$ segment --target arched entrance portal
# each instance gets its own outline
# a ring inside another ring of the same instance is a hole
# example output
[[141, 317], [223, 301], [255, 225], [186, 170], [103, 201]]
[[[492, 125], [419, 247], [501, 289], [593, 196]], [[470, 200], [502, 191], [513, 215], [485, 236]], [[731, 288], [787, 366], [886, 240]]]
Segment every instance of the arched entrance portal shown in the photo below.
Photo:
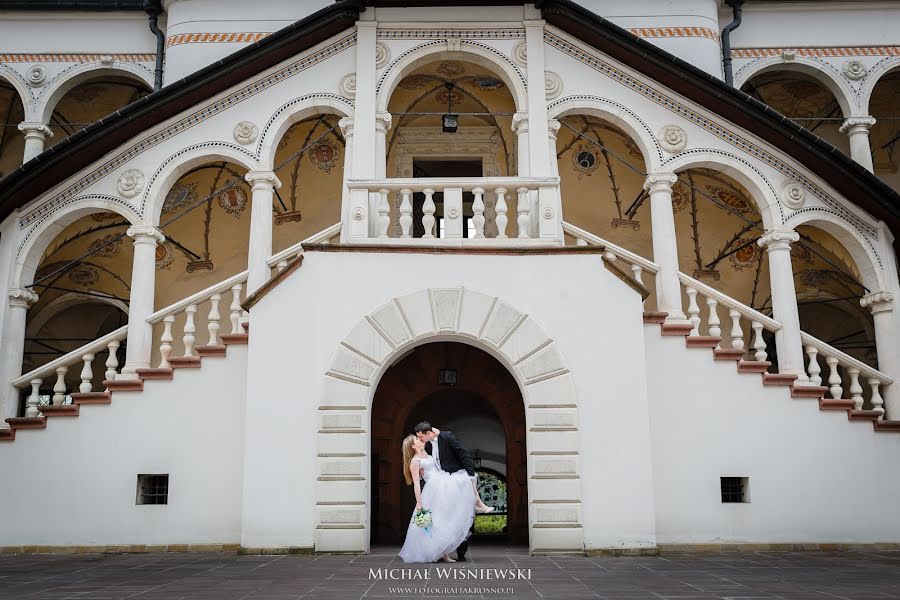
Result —
[[[402, 478], [400, 442], [416, 423], [426, 419], [440, 429], [452, 430], [476, 458], [476, 468], [483, 483], [505, 484], [505, 526], [499, 533], [507, 542], [527, 545], [528, 538], [525, 410], [520, 389], [510, 372], [490, 354], [467, 344], [452, 342], [434, 342], [416, 348], [396, 361], [385, 373], [375, 392], [372, 408], [371, 486], [372, 544], [401, 544], [405, 536], [408, 516], [414, 508], [414, 495]], [[489, 517], [477, 517], [476, 533], [493, 528], [481, 521]], [[502, 526], [502, 515], [491, 519], [491, 525]]]

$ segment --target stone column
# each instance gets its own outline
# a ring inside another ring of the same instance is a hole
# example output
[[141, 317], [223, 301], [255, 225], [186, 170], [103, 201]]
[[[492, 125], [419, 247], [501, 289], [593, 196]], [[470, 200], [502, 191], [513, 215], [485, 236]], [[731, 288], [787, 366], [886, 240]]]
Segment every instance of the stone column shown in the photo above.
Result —
[[133, 238], [134, 249], [128, 319], [128, 330], [125, 365], [116, 380], [138, 379], [137, 369], [149, 368], [152, 349], [152, 327], [146, 320], [153, 313], [155, 304], [156, 250], [157, 245], [165, 240], [164, 236], [156, 227], [149, 225], [131, 226], [127, 231], [127, 235]]
[[244, 178], [252, 185], [251, 216], [248, 255], [248, 269], [247, 292], [248, 296], [262, 286], [270, 277], [270, 270], [267, 263], [272, 254], [273, 220], [272, 212], [274, 192], [281, 184], [274, 172], [268, 171], [249, 171]]
[[559, 120], [555, 119], [550, 119], [548, 122], [548, 140], [549, 148], [550, 172], [551, 176], [559, 177], [559, 171], [557, 155], [557, 139], [558, 133], [561, 128], [561, 124]]
[[[531, 14], [527, 8], [526, 18], [523, 22], [526, 34], [526, 52], [527, 56], [526, 73], [529, 84], [527, 98], [529, 169], [527, 175], [539, 177], [549, 176], [550, 168], [547, 161], [548, 129], [547, 103], [545, 83], [546, 76], [545, 65], [544, 20], [528, 18]], [[520, 111], [525, 107], [519, 107]]]
[[392, 115], [387, 112], [381, 112], [376, 114], [375, 129], [376, 133], [375, 146], [375, 175], [376, 179], [382, 179], [386, 178], [387, 133], [390, 130], [392, 122]]
[[896, 314], [893, 310], [893, 303], [894, 297], [892, 293], [883, 291], [879, 291], [868, 294], [860, 299], [861, 307], [869, 309], [873, 316], [879, 370], [895, 381], [892, 385], [882, 387], [880, 391], [885, 403], [886, 419], [895, 420], [900, 420], [900, 393], [896, 390], [900, 383], [900, 344], [897, 339], [900, 335], [900, 329], [897, 325]]
[[341, 229], [340, 242], [344, 243], [349, 233], [349, 228], [345, 224], [349, 222], [351, 207], [349, 190], [346, 184], [347, 180], [352, 179], [353, 165], [353, 147], [354, 121], [353, 117], [345, 117], [340, 119], [338, 123], [345, 141], [345, 148], [342, 189], [341, 213], [341, 221], [343, 225]]
[[517, 175], [521, 177], [528, 176], [530, 171], [529, 140], [529, 124], [528, 114], [524, 112], [516, 112], [512, 118], [512, 130], [516, 134], [517, 144]]
[[869, 129], [875, 124], [876, 120], [870, 116], [849, 117], [840, 127], [840, 131], [848, 135], [849, 139], [851, 158], [871, 172], [873, 172], [873, 159], [869, 141]]
[[769, 265], [770, 289], [772, 304], [773, 318], [781, 323], [782, 327], [776, 334], [776, 345], [779, 373], [786, 374], [797, 374], [796, 384], [808, 382], [805, 367], [800, 325], [790, 250], [791, 244], [799, 240], [799, 234], [791, 230], [777, 230], [766, 233], [758, 241], [759, 246], [767, 250]]
[[38, 295], [29, 289], [21, 288], [13, 288], [8, 291], [9, 305], [10, 309], [6, 317], [2, 343], [3, 351], [0, 355], [0, 372], [3, 378], [3, 395], [0, 399], [0, 428], [7, 428], [6, 418], [17, 417], [19, 394], [17, 389], [13, 387], [11, 382], [22, 374], [27, 309], [38, 300]]
[[44, 145], [46, 140], [54, 135], [46, 124], [39, 122], [21, 122], [18, 126], [19, 131], [23, 133], [25, 140], [25, 144], [23, 156], [23, 163], [27, 162], [32, 158], [42, 153], [44, 149]]
[[679, 277], [678, 252], [674, 217], [672, 203], [672, 187], [678, 177], [673, 173], [649, 173], [643, 188], [649, 192], [652, 230], [653, 259], [660, 269], [655, 278], [657, 311], [668, 312], [667, 323], [688, 323], [682, 308], [681, 287]]

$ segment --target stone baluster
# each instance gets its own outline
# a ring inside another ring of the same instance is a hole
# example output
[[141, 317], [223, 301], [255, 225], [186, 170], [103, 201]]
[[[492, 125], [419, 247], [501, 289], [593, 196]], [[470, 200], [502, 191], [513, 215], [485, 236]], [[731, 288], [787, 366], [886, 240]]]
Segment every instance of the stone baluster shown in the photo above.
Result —
[[194, 315], [197, 309], [196, 304], [190, 304], [184, 311], [186, 316], [183, 334], [184, 358], [193, 357], [193, 348], [195, 340], [194, 332], [195, 333]]
[[475, 238], [484, 238], [485, 217], [484, 216], [485, 206], [483, 197], [485, 189], [480, 187], [476, 187], [471, 190], [474, 196], [473, 205], [473, 222], [475, 229]]
[[425, 196], [425, 200], [423, 206], [423, 210], [424, 214], [422, 218], [422, 222], [424, 230], [423, 238], [435, 238], [434, 229], [435, 219], [434, 215], [436, 208], [435, 204], [433, 200], [434, 189], [428, 188], [423, 190]]
[[761, 322], [753, 320], [751, 324], [751, 327], [753, 331], [753, 341], [754, 357], [756, 361], [766, 361], [767, 357], [766, 344], [763, 338], [763, 325]]
[[631, 268], [633, 275], [634, 280], [638, 283], [643, 285], [642, 276], [643, 269], [640, 265], [636, 263], [632, 263]]
[[241, 333], [240, 319], [241, 315], [241, 300], [242, 284], [239, 283], [232, 286], [232, 301], [229, 308], [230, 308], [231, 334], [237, 334]]
[[[706, 302], [708, 307], [708, 335], [714, 337], [721, 337], [720, 321], [717, 310], [717, 300], [711, 296], [706, 298]], [[719, 348], [721, 344], [717, 344], [716, 348]]]
[[57, 368], [55, 371], [57, 375], [57, 379], [53, 388], [54, 394], [52, 398], [52, 405], [58, 405], [63, 404], [66, 396], [67, 386], [66, 388], [65, 377], [68, 371], [68, 366], [63, 365]]
[[507, 191], [506, 188], [499, 187], [494, 190], [497, 196], [497, 200], [495, 206], [495, 221], [498, 231], [497, 238], [507, 238], [506, 229], [508, 221], [507, 213], [508, 209], [505, 197]]
[[829, 375], [828, 379], [829, 389], [832, 399], [840, 400], [843, 394], [843, 389], [841, 386], [842, 381], [838, 369], [838, 360], [836, 357], [826, 356], [825, 360], [827, 365], [829, 368]]
[[208, 346], [219, 346], [220, 342], [218, 335], [220, 327], [220, 318], [219, 305], [221, 298], [221, 294], [215, 293], [210, 298], [210, 311], [208, 317], [208, 329], [209, 335]]
[[161, 337], [160, 352], [161, 359], [158, 367], [162, 369], [170, 368], [171, 366], [168, 359], [173, 348], [172, 343], [174, 339], [172, 330], [175, 319], [175, 315], [170, 315], [165, 317], [163, 321], [164, 325], [164, 330]]
[[38, 409], [40, 396], [40, 387], [44, 380], [38, 378], [30, 381], [31, 387], [31, 392], [26, 402], [26, 406], [25, 417], [36, 417], [40, 414]]
[[692, 336], [698, 336], [700, 333], [700, 324], [701, 322], [699, 305], [697, 303], [697, 290], [690, 286], [686, 286], [685, 291], [689, 300], [688, 313], [688, 317], [692, 325], [692, 329], [689, 335]]
[[586, 240], [582, 238], [576, 238], [576, 246], [588, 246], [589, 242]]
[[108, 351], [108, 357], [105, 363], [106, 369], [104, 376], [106, 381], [112, 381], [116, 378], [118, 365], [117, 351], [120, 345], [119, 340], [114, 340], [109, 342], [107, 349]]
[[854, 403], [854, 410], [861, 410], [863, 405], [862, 388], [859, 381], [859, 376], [860, 372], [859, 369], [852, 367], [846, 368], [850, 378], [850, 383], [849, 392]]
[[411, 232], [410, 232], [413, 220], [412, 215], [412, 204], [411, 200], [413, 192], [410, 188], [405, 188], [400, 191], [401, 195], [401, 200], [399, 222], [401, 229], [401, 238], [411, 238]]
[[732, 326], [730, 334], [731, 338], [731, 348], [734, 350], [743, 350], [745, 346], [743, 329], [741, 323], [741, 315], [739, 311], [735, 309], [729, 309], [729, 314]]
[[378, 226], [378, 239], [385, 239], [389, 237], [387, 233], [390, 222], [389, 190], [383, 188], [379, 190], [378, 215], [377, 228]]
[[283, 259], [279, 261], [278, 261], [276, 265], [276, 272], [279, 273], [283, 271], [287, 266], [288, 265], [288, 261], [287, 259]]
[[517, 188], [517, 214], [518, 238], [528, 238], [530, 225], [530, 210], [528, 194], [528, 189], [524, 187]]
[[81, 382], [79, 386], [79, 393], [89, 393], [93, 390], [92, 382], [93, 376], [92, 363], [95, 358], [95, 353], [86, 353], [82, 358], [84, 364], [80, 374]]
[[872, 391], [870, 402], [872, 406], [872, 410], [879, 412], [878, 420], [882, 420], [885, 412], [884, 405], [884, 400], [880, 393], [880, 387], [881, 383], [877, 378], [871, 377], [867, 379]]
[[603, 254], [602, 255], [606, 260], [610, 262], [614, 262], [618, 260], [618, 256], [616, 254], [609, 250], [604, 250]]
[[822, 379], [820, 375], [821, 369], [817, 361], [818, 349], [811, 345], [806, 345], [806, 353], [808, 357], [808, 365], [807, 372], [809, 376], [809, 380], [812, 385], [819, 386], [821, 383]]

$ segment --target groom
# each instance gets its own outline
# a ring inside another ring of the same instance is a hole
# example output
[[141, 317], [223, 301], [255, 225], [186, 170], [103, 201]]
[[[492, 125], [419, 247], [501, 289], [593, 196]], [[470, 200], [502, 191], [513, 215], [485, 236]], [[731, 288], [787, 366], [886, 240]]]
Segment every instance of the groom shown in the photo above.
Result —
[[[473, 462], [468, 452], [455, 435], [449, 431], [442, 431], [433, 427], [429, 422], [425, 421], [416, 425], [414, 429], [415, 434], [425, 445], [425, 449], [428, 454], [433, 456], [438, 467], [447, 472], [452, 473], [464, 469], [469, 475], [474, 487], [476, 479]], [[466, 562], [465, 555], [468, 549], [468, 541], [464, 540], [456, 550], [458, 562]]]

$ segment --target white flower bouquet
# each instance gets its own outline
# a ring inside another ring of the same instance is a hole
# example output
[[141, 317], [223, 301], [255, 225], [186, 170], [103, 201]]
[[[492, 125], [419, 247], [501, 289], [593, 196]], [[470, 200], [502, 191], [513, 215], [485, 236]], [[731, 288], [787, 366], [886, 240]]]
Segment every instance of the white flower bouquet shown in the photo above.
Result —
[[432, 523], [432, 519], [431, 510], [423, 508], [415, 511], [412, 519], [414, 524], [419, 527], [428, 530], [428, 529]]

